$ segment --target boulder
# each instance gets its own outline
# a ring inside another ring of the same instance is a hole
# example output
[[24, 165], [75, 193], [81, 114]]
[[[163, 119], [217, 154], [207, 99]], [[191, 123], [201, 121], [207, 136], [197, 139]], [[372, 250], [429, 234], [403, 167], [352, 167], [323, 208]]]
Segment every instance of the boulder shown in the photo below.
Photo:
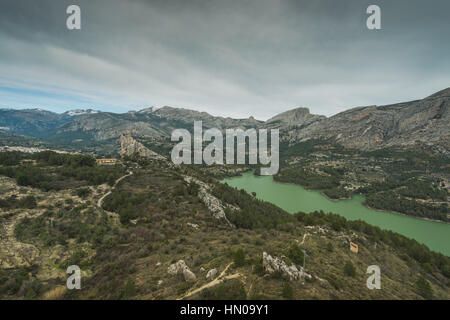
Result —
[[172, 275], [183, 274], [185, 281], [189, 282], [194, 281], [196, 281], [196, 277], [195, 275], [189, 268], [183, 260], [179, 260], [177, 263], [171, 264], [168, 268], [168, 273]]
[[179, 260], [177, 263], [173, 264], [171, 264], [168, 268], [168, 273], [172, 275], [174, 275], [181, 274], [185, 268], [188, 268], [184, 261], [183, 260]]
[[187, 223], [187, 225], [197, 230], [199, 229], [199, 225], [197, 224], [191, 223]]
[[192, 282], [196, 281], [196, 277], [195, 274], [186, 267], [183, 271], [183, 275], [186, 282]]
[[209, 280], [213, 280], [216, 276], [218, 272], [217, 269], [213, 268], [215, 269], [212, 269], [207, 272], [206, 279]]

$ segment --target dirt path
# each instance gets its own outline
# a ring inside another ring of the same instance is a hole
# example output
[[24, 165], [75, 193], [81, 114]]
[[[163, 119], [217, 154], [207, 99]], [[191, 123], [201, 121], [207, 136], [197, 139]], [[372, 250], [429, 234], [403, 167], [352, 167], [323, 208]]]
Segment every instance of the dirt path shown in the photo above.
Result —
[[218, 277], [206, 284], [198, 288], [188, 292], [186, 294], [176, 300], [178, 300], [185, 299], [208, 288], [215, 286], [225, 281], [225, 280], [236, 279], [234, 278], [245, 277], [240, 273], [236, 273], [231, 275], [225, 276], [225, 274], [228, 269], [233, 263], [232, 261], [230, 264], [228, 264]]
[[305, 233], [301, 242], [300, 245], [303, 245], [307, 236], [311, 234], [308, 233]]
[[128, 176], [132, 175], [133, 173], [134, 172], [130, 171], [131, 172], [117, 179], [111, 189], [100, 198], [97, 202], [97, 206], [101, 208], [104, 200], [106, 197], [110, 195], [120, 181]]
[[14, 233], [15, 227], [23, 218], [27, 217], [34, 218], [38, 217], [44, 213], [44, 210], [39, 211], [33, 210], [18, 213], [9, 218], [3, 220], [2, 226], [0, 228], [0, 268], [10, 268], [20, 266], [28, 266], [32, 264], [35, 259], [39, 256], [39, 251], [33, 244], [23, 243], [17, 240]]

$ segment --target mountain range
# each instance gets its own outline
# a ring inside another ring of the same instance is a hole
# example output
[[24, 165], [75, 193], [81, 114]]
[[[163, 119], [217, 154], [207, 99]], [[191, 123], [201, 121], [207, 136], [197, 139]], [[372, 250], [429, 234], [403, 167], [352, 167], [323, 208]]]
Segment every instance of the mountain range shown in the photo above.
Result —
[[192, 130], [194, 121], [201, 120], [206, 128], [216, 127], [220, 129], [231, 128], [257, 128], [280, 129], [280, 139], [291, 144], [312, 139], [327, 139], [345, 147], [366, 150], [374, 150], [389, 147], [409, 146], [419, 143], [431, 146], [435, 151], [446, 155], [450, 155], [450, 87], [422, 99], [389, 105], [356, 107], [329, 117], [311, 114], [308, 108], [296, 108], [279, 114], [266, 121], [260, 121], [250, 117], [246, 119], [237, 119], [214, 116], [204, 112], [166, 106], [161, 108], [152, 107], [124, 113], [103, 112], [94, 110], [72, 110], [60, 114], [40, 109], [0, 109], [0, 133], [33, 137], [44, 141], [75, 145], [88, 143], [95, 144], [118, 139], [123, 132], [129, 132], [136, 137], [159, 138], [168, 138], [173, 129], [182, 128]]

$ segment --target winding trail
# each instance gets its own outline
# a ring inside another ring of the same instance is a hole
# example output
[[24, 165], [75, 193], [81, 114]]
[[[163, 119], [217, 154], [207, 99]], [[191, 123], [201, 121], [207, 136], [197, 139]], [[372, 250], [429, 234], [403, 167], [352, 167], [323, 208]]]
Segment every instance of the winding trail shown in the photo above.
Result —
[[303, 245], [307, 236], [311, 234], [308, 233], [305, 233], [301, 242], [300, 245]]
[[100, 198], [97, 202], [97, 206], [101, 208], [104, 200], [106, 197], [110, 195], [115, 188], [119, 182], [128, 176], [132, 175], [133, 173], [131, 170], [129, 173], [117, 179], [111, 189]]
[[240, 273], [236, 273], [231, 275], [225, 276], [225, 274], [227, 270], [233, 263], [234, 262], [230, 262], [225, 268], [218, 277], [217, 277], [208, 283], [198, 288], [188, 292], [181, 297], [176, 299], [178, 300], [185, 299], [193, 295], [206, 289], [217, 285], [227, 280], [241, 277], [245, 277]]

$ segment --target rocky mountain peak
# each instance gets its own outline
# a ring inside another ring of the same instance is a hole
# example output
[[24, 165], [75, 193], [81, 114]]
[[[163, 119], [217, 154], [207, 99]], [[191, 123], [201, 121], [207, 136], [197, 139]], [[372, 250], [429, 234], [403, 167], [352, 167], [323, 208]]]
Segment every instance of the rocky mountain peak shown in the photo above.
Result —
[[319, 120], [327, 118], [324, 116], [315, 115], [311, 114], [309, 108], [300, 107], [290, 110], [286, 111], [275, 116], [266, 121], [266, 124], [270, 124], [279, 123], [283, 126], [301, 126]]
[[145, 108], [139, 110], [138, 112], [141, 113], [152, 113], [162, 108], [154, 106], [153, 106]]
[[154, 151], [147, 148], [142, 144], [134, 139], [129, 132], [124, 132], [120, 137], [120, 143], [121, 147], [120, 156], [130, 156], [139, 155], [140, 157], [156, 159], [166, 159]]
[[442, 98], [447, 97], [445, 98], [450, 98], [450, 87], [449, 87], [445, 89], [444, 89], [433, 94], [426, 98], [424, 99], [433, 98]]

